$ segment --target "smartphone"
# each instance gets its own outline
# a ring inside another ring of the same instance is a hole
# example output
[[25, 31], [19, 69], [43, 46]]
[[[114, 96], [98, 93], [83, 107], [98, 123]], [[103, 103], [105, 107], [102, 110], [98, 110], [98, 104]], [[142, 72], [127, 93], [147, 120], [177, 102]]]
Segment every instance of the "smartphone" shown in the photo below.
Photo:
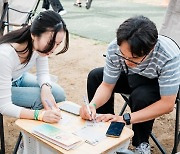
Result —
[[111, 122], [111, 123], [106, 133], [106, 136], [113, 137], [119, 137], [120, 136], [123, 129], [125, 125], [125, 123], [121, 122]]

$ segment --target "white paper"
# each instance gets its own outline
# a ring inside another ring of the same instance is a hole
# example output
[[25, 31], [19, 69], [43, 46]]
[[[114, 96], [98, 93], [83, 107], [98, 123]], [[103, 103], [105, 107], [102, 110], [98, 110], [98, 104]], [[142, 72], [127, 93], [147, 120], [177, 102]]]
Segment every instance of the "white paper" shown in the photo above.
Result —
[[92, 145], [95, 145], [99, 143], [102, 139], [106, 138], [105, 132], [103, 131], [102, 131], [101, 127], [105, 124], [101, 122], [99, 122], [99, 123], [91, 121], [86, 121], [85, 126], [80, 129], [77, 131], [72, 134], [74, 134], [84, 139], [86, 143], [88, 143]]
[[70, 120], [71, 122], [73, 117], [69, 115], [64, 114], [60, 115], [63, 117], [59, 120], [58, 124], [63, 125], [68, 125], [70, 122]]
[[103, 127], [104, 125], [104, 123], [102, 122], [90, 121], [86, 121], [85, 124], [85, 126], [90, 127]]

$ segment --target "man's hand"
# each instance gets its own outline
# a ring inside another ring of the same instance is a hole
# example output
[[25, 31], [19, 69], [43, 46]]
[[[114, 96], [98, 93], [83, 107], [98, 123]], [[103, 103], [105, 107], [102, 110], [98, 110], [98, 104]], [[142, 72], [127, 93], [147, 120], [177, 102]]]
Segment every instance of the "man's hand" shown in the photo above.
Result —
[[123, 118], [122, 117], [122, 116], [115, 115], [111, 114], [102, 114], [96, 118], [97, 123], [98, 122], [102, 121], [103, 122], [114, 122], [112, 121], [117, 122], [124, 122]]
[[96, 115], [96, 110], [94, 106], [90, 105], [89, 106], [91, 112], [91, 116], [88, 112], [87, 107], [88, 106], [84, 105], [80, 108], [80, 114], [81, 118], [88, 120], [92, 120], [95, 119]]

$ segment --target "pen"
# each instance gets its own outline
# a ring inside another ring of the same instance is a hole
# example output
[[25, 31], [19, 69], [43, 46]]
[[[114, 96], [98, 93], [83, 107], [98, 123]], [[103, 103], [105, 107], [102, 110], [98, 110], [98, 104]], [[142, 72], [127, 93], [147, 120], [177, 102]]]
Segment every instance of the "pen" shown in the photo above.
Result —
[[45, 101], [52, 110], [53, 108], [52, 104], [49, 100], [45, 100]]
[[84, 96], [83, 98], [87, 108], [89, 115], [91, 115], [91, 110], [90, 112], [89, 104], [87, 99], [88, 98]]

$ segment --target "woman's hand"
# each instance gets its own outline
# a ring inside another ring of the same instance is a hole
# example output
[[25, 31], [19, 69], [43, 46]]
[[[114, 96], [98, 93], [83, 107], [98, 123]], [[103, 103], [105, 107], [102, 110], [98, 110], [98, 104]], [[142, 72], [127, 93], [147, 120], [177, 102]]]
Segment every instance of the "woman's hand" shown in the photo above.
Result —
[[95, 119], [96, 115], [96, 110], [94, 106], [93, 105], [89, 105], [89, 106], [91, 113], [90, 115], [88, 112], [88, 110], [86, 105], [83, 105], [80, 109], [80, 114], [81, 118], [88, 120], [92, 120]]
[[42, 119], [44, 122], [51, 123], [57, 123], [61, 118], [61, 114], [59, 109], [55, 109], [51, 110], [46, 110], [44, 114]]
[[[51, 92], [51, 90], [49, 86], [43, 85], [41, 89], [41, 100], [45, 110], [48, 110], [54, 108], [58, 109], [58, 107], [53, 96]], [[52, 107], [52, 108], [48, 105], [47, 101], [51, 103]]]
[[111, 114], [103, 114], [99, 115], [96, 119], [97, 122], [101, 122], [99, 121], [106, 122], [114, 122], [112, 121], [117, 122], [124, 122], [123, 118], [122, 117], [122, 116], [115, 115]]

